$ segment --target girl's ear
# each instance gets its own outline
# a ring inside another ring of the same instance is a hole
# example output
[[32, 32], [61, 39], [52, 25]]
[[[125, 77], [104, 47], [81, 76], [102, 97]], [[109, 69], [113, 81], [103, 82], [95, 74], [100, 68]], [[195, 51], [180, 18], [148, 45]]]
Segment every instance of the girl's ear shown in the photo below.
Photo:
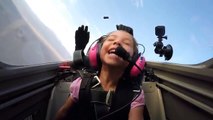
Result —
[[93, 43], [92, 44], [89, 48], [87, 53], [89, 61], [90, 67], [93, 69], [97, 70], [99, 66], [100, 67], [101, 66], [100, 55], [100, 51], [104, 41], [106, 39], [106, 35], [105, 35], [103, 36], [102, 36], [99, 38]]
[[139, 76], [137, 75], [142, 74], [143, 71], [145, 66], [145, 59], [142, 55], [141, 57], [141, 53], [137, 54], [136, 53], [133, 57], [132, 62], [132, 67], [130, 69], [130, 76], [132, 77]]

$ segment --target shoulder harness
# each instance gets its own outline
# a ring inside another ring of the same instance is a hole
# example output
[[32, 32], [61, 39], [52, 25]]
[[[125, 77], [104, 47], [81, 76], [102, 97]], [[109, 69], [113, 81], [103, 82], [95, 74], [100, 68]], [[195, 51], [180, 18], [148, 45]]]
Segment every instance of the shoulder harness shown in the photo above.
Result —
[[[96, 86], [100, 83], [98, 81], [95, 77], [94, 79], [95, 74], [87, 73], [83, 73], [86, 71], [80, 71], [80, 75], [82, 78], [82, 80], [79, 93], [79, 100], [76, 108], [75, 109], [75, 114], [79, 114], [78, 115], [74, 115], [76, 119], [74, 120], [124, 120], [128, 120], [128, 115], [131, 105], [132, 102], [135, 96], [139, 95], [139, 91], [137, 92], [134, 91], [135, 87], [134, 86], [130, 80], [126, 80], [124, 79], [120, 80], [115, 92], [109, 92], [105, 91], [100, 87], [91, 88], [94, 86]], [[110, 99], [110, 102], [107, 102], [107, 99]]]

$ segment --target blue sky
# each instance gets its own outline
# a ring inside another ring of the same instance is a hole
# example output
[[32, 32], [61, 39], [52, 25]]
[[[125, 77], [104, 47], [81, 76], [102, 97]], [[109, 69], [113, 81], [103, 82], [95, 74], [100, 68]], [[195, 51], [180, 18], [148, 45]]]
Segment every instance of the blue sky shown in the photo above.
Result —
[[[42, 0], [42, 2], [38, 0], [27, 0], [31, 6], [44, 23], [54, 31], [71, 54], [74, 50], [74, 33], [77, 28], [82, 25], [89, 25], [90, 39], [89, 45], [100, 36], [116, 29], [115, 24], [122, 24], [130, 26], [134, 29], [134, 35], [138, 42], [146, 47], [144, 55], [147, 61], [170, 62], [174, 63], [191, 64], [199, 63], [213, 57], [213, 15], [211, 15], [213, 12], [213, 1], [211, 0], [162, 0]], [[166, 28], [166, 35], [168, 36], [168, 40], [163, 40], [164, 45], [171, 44], [173, 47], [173, 56], [170, 61], [165, 61], [164, 58], [154, 53], [154, 48], [153, 43], [157, 41], [157, 37], [155, 35], [155, 26], [159, 25], [164, 25]], [[103, 16], [109, 16], [109, 19], [103, 19]], [[138, 47], [142, 52], [143, 48]], [[40, 10], [37, 10], [38, 6]]]

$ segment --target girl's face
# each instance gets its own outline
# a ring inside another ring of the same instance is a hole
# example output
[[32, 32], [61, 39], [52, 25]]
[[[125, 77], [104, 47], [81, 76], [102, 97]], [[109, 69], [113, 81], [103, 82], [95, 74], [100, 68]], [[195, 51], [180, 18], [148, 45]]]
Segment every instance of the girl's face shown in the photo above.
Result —
[[113, 32], [107, 36], [106, 40], [103, 43], [100, 53], [100, 58], [102, 62], [102, 65], [106, 65], [126, 68], [127, 67], [129, 63], [126, 61], [125, 61], [120, 57], [113, 53], [118, 46], [122, 46], [130, 55], [131, 56], [133, 56], [134, 50], [133, 51], [134, 46], [133, 37], [132, 35], [124, 31], [119, 30], [114, 32]]

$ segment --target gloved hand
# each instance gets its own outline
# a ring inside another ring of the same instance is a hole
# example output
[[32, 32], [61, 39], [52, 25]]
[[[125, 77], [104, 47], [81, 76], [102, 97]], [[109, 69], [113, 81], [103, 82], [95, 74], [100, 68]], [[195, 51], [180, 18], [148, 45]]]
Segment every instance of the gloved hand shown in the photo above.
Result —
[[75, 50], [84, 50], [89, 40], [90, 34], [90, 32], [88, 32], [88, 26], [85, 26], [85, 28], [83, 24], [82, 26], [77, 29], [79, 30], [76, 30], [75, 35]]
[[129, 33], [133, 36], [133, 29], [131, 27], [120, 24], [121, 25], [116, 25], [117, 30], [121, 30], [125, 31]]

